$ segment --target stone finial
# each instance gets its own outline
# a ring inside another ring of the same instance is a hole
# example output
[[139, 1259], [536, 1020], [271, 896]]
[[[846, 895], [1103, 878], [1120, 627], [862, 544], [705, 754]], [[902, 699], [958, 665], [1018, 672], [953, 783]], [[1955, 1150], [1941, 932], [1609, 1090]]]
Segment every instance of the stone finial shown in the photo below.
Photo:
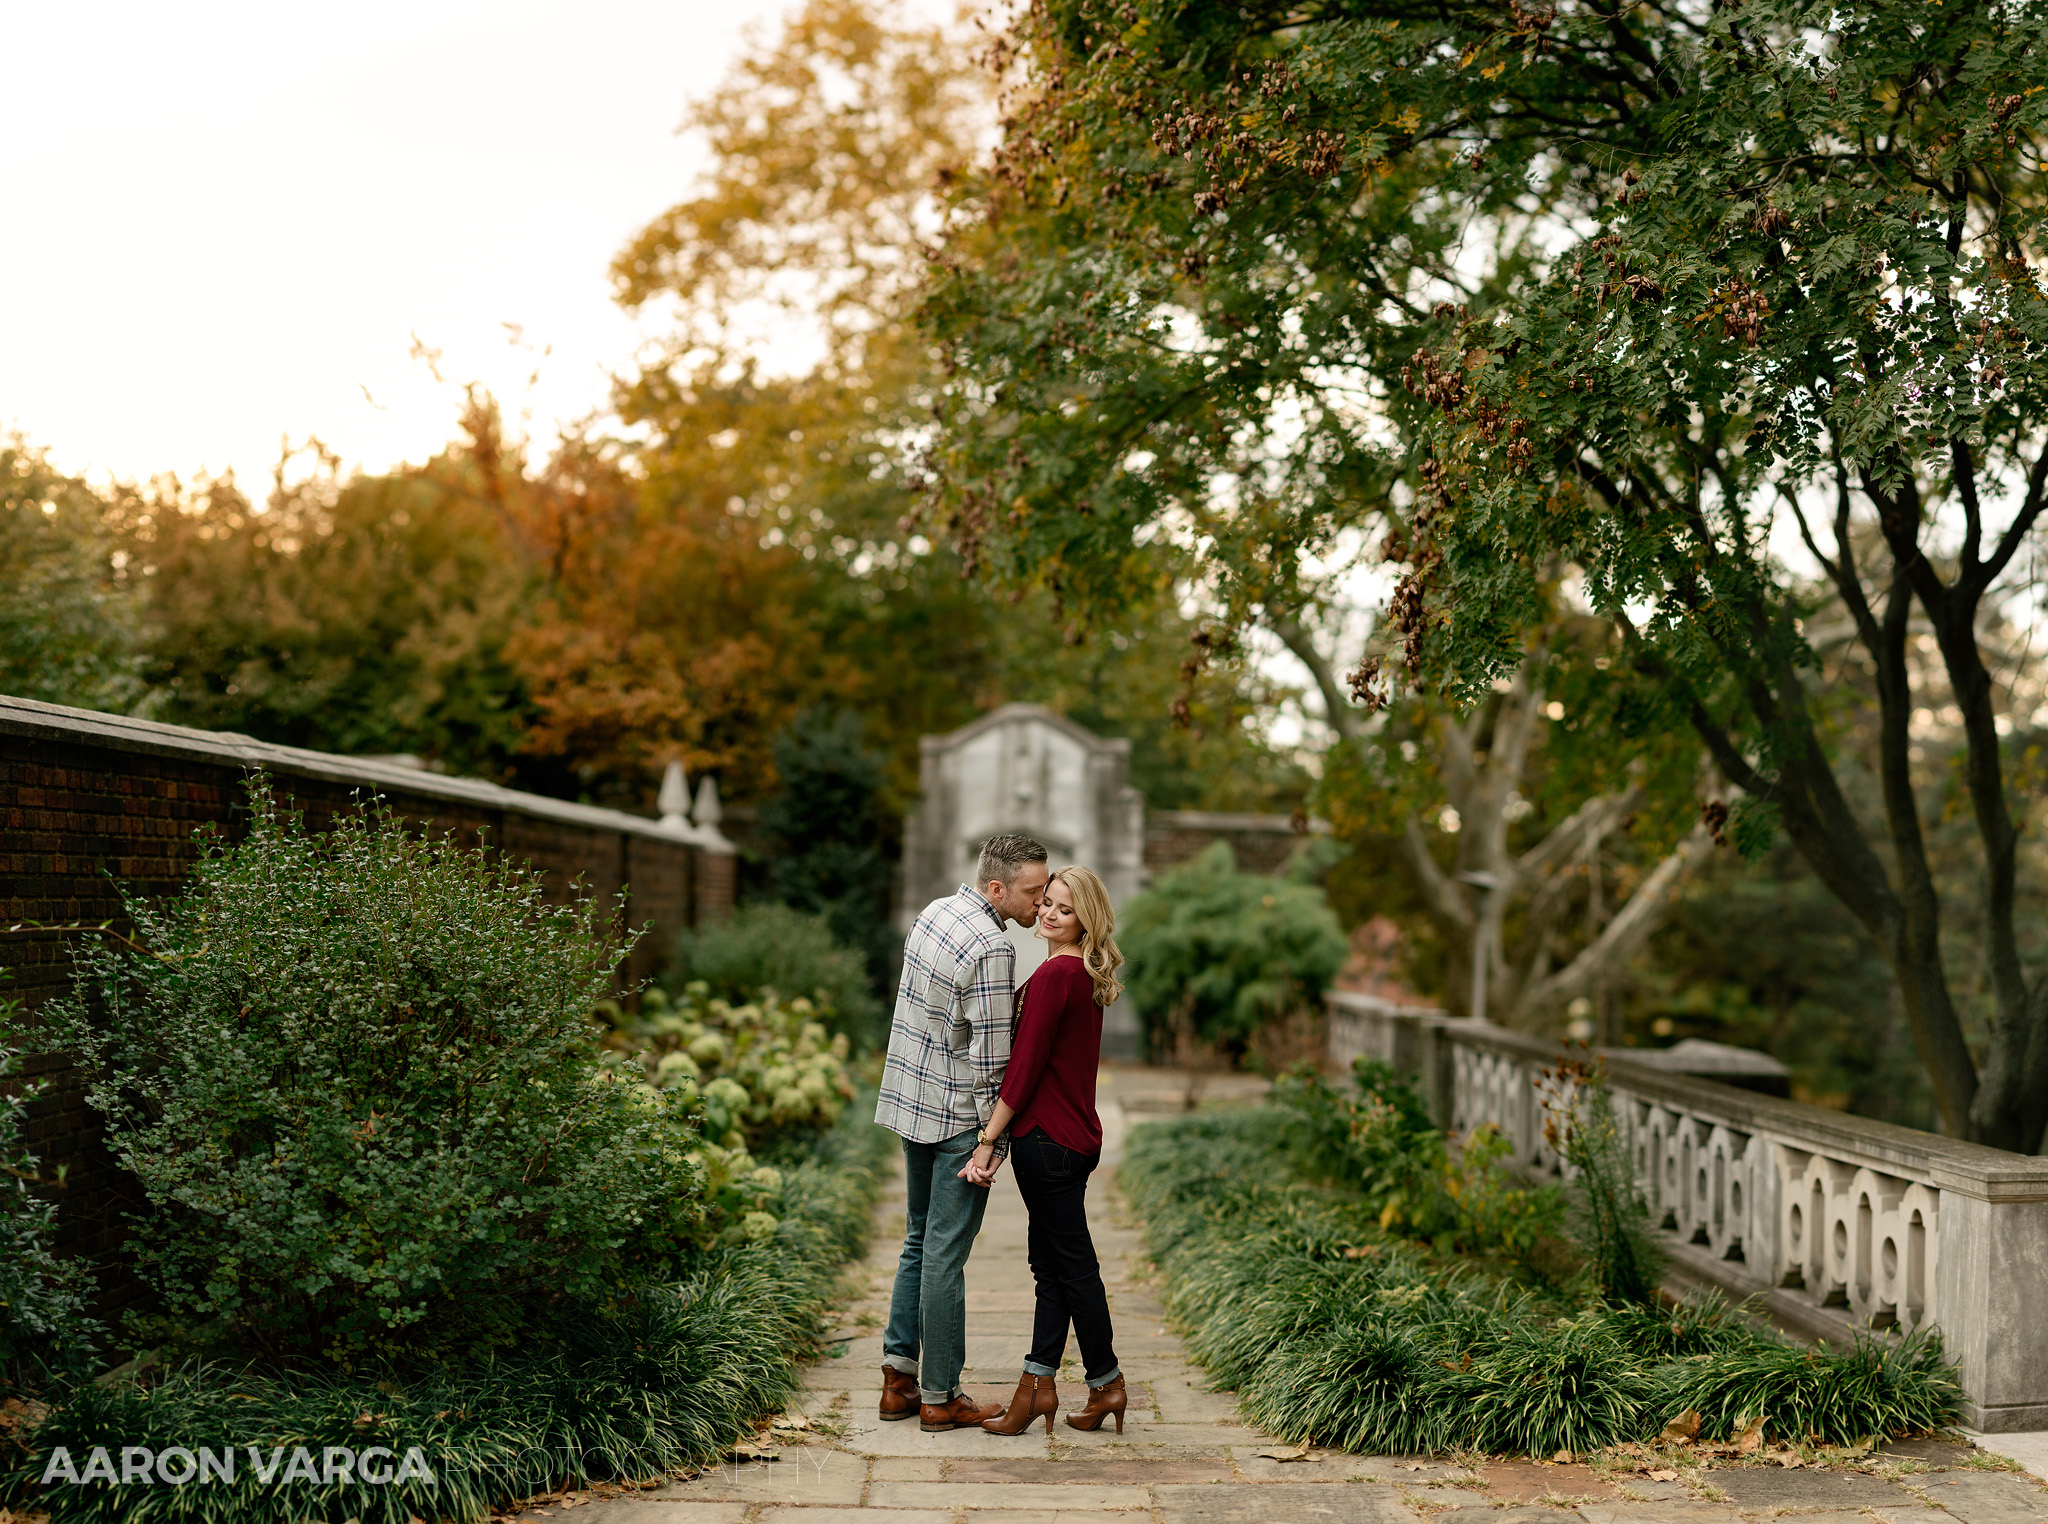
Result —
[[662, 825], [672, 827], [687, 827], [690, 796], [686, 773], [681, 761], [671, 761], [667, 766], [657, 802]]
[[701, 828], [715, 829], [722, 819], [722, 807], [720, 803], [715, 777], [708, 774], [701, 778], [697, 791], [693, 814], [694, 823]]

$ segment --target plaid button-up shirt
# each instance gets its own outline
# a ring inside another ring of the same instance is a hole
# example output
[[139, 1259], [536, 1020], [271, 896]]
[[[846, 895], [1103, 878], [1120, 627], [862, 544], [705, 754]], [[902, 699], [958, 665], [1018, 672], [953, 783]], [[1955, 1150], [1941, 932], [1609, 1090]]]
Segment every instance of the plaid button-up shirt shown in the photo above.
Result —
[[935, 1143], [987, 1125], [1011, 1051], [1015, 949], [1004, 936], [1002, 916], [980, 893], [963, 883], [953, 896], [932, 902], [917, 919], [906, 940], [903, 967], [875, 1120], [913, 1143]]

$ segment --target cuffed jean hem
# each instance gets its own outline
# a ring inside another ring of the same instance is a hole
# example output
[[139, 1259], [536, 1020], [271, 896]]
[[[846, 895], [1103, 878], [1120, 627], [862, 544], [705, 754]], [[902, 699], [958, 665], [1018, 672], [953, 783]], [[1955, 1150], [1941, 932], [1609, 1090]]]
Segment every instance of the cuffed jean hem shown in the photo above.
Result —
[[1057, 1370], [1027, 1359], [1023, 1363], [1022, 1367], [1023, 1373], [1042, 1378], [1056, 1377]]
[[915, 1380], [919, 1374], [919, 1361], [912, 1357], [885, 1354], [881, 1362], [884, 1367], [894, 1370]]
[[920, 1389], [920, 1401], [924, 1404], [937, 1406], [946, 1404], [963, 1395], [964, 1389], [957, 1386], [949, 1392], [936, 1394], [933, 1390]]
[[1112, 1368], [1108, 1373], [1097, 1376], [1086, 1377], [1086, 1384], [1092, 1389], [1098, 1389], [1123, 1376], [1119, 1366]]

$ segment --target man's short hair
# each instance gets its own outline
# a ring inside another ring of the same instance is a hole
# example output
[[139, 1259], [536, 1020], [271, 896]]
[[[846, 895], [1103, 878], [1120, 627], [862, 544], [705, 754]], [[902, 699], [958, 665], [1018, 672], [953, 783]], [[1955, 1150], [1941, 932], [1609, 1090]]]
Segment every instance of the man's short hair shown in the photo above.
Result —
[[977, 863], [975, 885], [978, 890], [992, 881], [999, 881], [1008, 889], [1025, 863], [1044, 863], [1048, 861], [1048, 850], [1034, 839], [1018, 834], [1001, 834], [988, 839], [981, 847]]

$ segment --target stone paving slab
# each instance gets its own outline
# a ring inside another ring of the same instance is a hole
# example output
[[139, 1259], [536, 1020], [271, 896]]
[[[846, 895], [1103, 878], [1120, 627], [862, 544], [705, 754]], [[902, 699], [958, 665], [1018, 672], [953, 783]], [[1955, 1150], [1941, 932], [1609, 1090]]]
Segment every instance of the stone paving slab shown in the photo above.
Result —
[[2017, 1474], [1962, 1470], [1912, 1478], [1929, 1500], [1962, 1520], [1964, 1524], [2033, 1524], [2048, 1519], [2048, 1491], [2031, 1477]]
[[1163, 1421], [1178, 1423], [1216, 1423], [1237, 1424], [1241, 1422], [1235, 1393], [1210, 1391], [1201, 1376], [1189, 1376], [1176, 1381], [1170, 1378], [1159, 1378], [1152, 1383], [1157, 1408]]
[[1617, 1484], [1617, 1494], [1632, 1502], [1685, 1502], [1692, 1500], [1692, 1493], [1683, 1483], [1675, 1481], [1655, 1481], [1639, 1475], [1632, 1475]]
[[604, 1499], [567, 1510], [557, 1506], [518, 1514], [516, 1524], [539, 1524], [543, 1521], [573, 1519], [578, 1524], [742, 1524], [753, 1505], [739, 1502], [681, 1502], [651, 1501], [640, 1498]]
[[869, 1421], [864, 1424], [854, 1423], [841, 1444], [857, 1455], [884, 1457], [981, 1457], [989, 1453], [988, 1446], [1004, 1444], [1004, 1454], [1047, 1454], [1047, 1441], [1043, 1428], [1003, 1441], [976, 1428], [924, 1433], [916, 1421], [885, 1424]]
[[1430, 1524], [1559, 1524], [1564, 1516], [1553, 1509], [1535, 1506], [1515, 1506], [1500, 1508], [1484, 1505], [1469, 1505], [1433, 1515]]
[[659, 1500], [730, 1500], [742, 1502], [817, 1505], [832, 1504], [859, 1505], [866, 1476], [864, 1458], [822, 1446], [785, 1449], [783, 1461], [717, 1467], [692, 1480], [670, 1484], [641, 1494], [645, 1498]]
[[1801, 1469], [1791, 1470], [1770, 1466], [1720, 1468], [1707, 1473], [1706, 1479], [1740, 1507], [1750, 1510], [1775, 1507], [1850, 1510], [1909, 1502], [1895, 1486], [1881, 1478], [1864, 1474]]
[[1059, 1437], [1064, 1442], [1080, 1447], [1117, 1443], [1143, 1447], [1238, 1446], [1263, 1447], [1277, 1442], [1255, 1430], [1233, 1424], [1185, 1424], [1163, 1423], [1132, 1424], [1127, 1417], [1124, 1432], [1118, 1436], [1112, 1423], [1106, 1421], [1100, 1429], [1093, 1432], [1076, 1431], [1061, 1425]]
[[1243, 1483], [1184, 1486], [1165, 1485], [1153, 1488], [1164, 1524], [1419, 1524], [1419, 1515], [1390, 1492], [1362, 1485], [1337, 1487], [1281, 1483]]
[[948, 1468], [944, 1479], [957, 1483], [1088, 1485], [1140, 1485], [1226, 1482], [1234, 1480], [1229, 1460], [1220, 1457], [1210, 1460], [1159, 1460], [1149, 1457], [1102, 1460], [1098, 1459], [954, 1461]]
[[[1478, 1477], [1487, 1484], [1489, 1495], [1525, 1503], [1551, 1495], [1580, 1499], [1603, 1499], [1615, 1496], [1614, 1484], [1594, 1474], [1590, 1467], [1580, 1464], [1552, 1464], [1503, 1462], [1479, 1466]], [[1677, 1496], [1689, 1497], [1681, 1486]], [[1651, 1484], [1672, 1487], [1678, 1484]]]
[[760, 1524], [953, 1524], [955, 1515], [952, 1509], [826, 1508], [819, 1509], [778, 1508], [769, 1510], [761, 1517]]
[[1149, 1489], [1142, 1485], [1031, 1483], [975, 1484], [949, 1480], [942, 1482], [894, 1482], [873, 1484], [868, 1500], [871, 1505], [886, 1507], [965, 1507], [970, 1509], [1023, 1508], [1114, 1510], [1149, 1509], [1152, 1501]]
[[1356, 1480], [1385, 1484], [1392, 1479], [1383, 1462], [1373, 1458], [1352, 1456], [1337, 1452], [1320, 1452], [1302, 1460], [1282, 1462], [1258, 1455], [1257, 1450], [1233, 1447], [1231, 1460], [1246, 1481], [1300, 1483], [1344, 1483]]
[[1576, 1510], [1585, 1524], [1739, 1524], [1739, 1516], [1731, 1506], [1700, 1503], [1637, 1503], [1625, 1502], [1587, 1505]]
[[[984, 1511], [967, 1515], [969, 1522], [985, 1520], [990, 1524], [1091, 1524], [1105, 1516], [1097, 1512], [1084, 1510], [1047, 1510], [1041, 1509], [1005, 1510], [992, 1512]], [[1113, 1518], [1135, 1520], [1139, 1515], [1113, 1514]]]

